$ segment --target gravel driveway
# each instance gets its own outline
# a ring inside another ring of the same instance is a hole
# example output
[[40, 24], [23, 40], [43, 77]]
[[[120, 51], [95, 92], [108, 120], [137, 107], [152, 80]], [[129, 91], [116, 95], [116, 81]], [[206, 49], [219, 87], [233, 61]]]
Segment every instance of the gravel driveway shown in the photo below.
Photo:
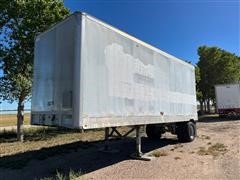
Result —
[[[229, 179], [235, 180], [240, 179], [240, 120], [236, 121], [202, 122], [198, 122], [198, 137], [193, 143], [178, 144], [174, 144], [175, 137], [169, 134], [165, 135], [166, 139], [174, 140], [167, 145], [157, 149], [159, 152], [164, 152], [162, 156], [156, 158], [150, 162], [134, 160], [125, 160], [115, 164], [95, 171], [87, 174], [83, 177], [87, 179]], [[215, 149], [210, 147], [217, 147], [216, 144], [221, 146]]]
[[[36, 159], [32, 160], [25, 166], [21, 169], [10, 169], [0, 168], [0, 179], [38, 179], [52, 176], [56, 169], [67, 174], [69, 170], [80, 171], [84, 174], [78, 178], [80, 179], [165, 179], [230, 179], [235, 180], [240, 178], [240, 120], [226, 120], [212, 119], [197, 123], [198, 133], [198, 137], [193, 143], [178, 143], [176, 137], [170, 134], [165, 134], [161, 141], [151, 141], [143, 137], [143, 151], [160, 157], [156, 157], [151, 161], [132, 160], [128, 155], [134, 151], [135, 143], [134, 139], [130, 138], [122, 140], [115, 140], [110, 143], [111, 147], [120, 151], [119, 153], [114, 153], [110, 154], [101, 152], [98, 149], [103, 146], [103, 142], [90, 142], [88, 147], [71, 150], [70, 152], [63, 152], [42, 160]], [[12, 157], [7, 157], [10, 161]], [[24, 156], [21, 154], [15, 156]]]

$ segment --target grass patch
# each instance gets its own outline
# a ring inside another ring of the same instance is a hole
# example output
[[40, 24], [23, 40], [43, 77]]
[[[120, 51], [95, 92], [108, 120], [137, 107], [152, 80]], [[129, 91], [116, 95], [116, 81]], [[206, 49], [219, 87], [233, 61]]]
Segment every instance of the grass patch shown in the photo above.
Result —
[[175, 160], [180, 160], [182, 158], [178, 157], [174, 157]]
[[174, 149], [182, 148], [184, 146], [182, 144], [178, 144], [174, 146]]
[[170, 149], [170, 151], [174, 151], [178, 149], [178, 148], [182, 148], [184, 146], [181, 144], [177, 144], [173, 146], [174, 147]]
[[199, 138], [203, 139], [210, 140], [210, 137], [205, 135], [201, 135], [201, 137]]
[[[17, 115], [15, 114], [0, 114], [0, 127], [9, 126], [16, 126], [17, 124]], [[25, 113], [24, 116], [24, 125], [29, 125], [30, 123], [30, 113]]]
[[60, 169], [57, 169], [54, 176], [52, 177], [48, 177], [41, 179], [44, 180], [68, 180], [83, 179], [80, 177], [84, 174], [80, 171], [74, 171], [70, 169], [69, 173], [67, 174], [65, 174], [60, 171], [58, 170]]
[[94, 145], [89, 141], [98, 141], [103, 139], [104, 135], [104, 131], [87, 131], [84, 133], [80, 133], [79, 130], [75, 130], [59, 128], [53, 128], [42, 127], [38, 128], [29, 128], [25, 130], [25, 139], [23, 143], [16, 141], [16, 132], [0, 132], [0, 167], [14, 169], [20, 169], [26, 166], [28, 162], [34, 159], [42, 160], [58, 155], [64, 155], [64, 154], [78, 151], [80, 149], [87, 149]]
[[[40, 127], [36, 127], [28, 128], [24, 129], [24, 140], [25, 142], [30, 141], [41, 141], [50, 139], [55, 137], [56, 136], [63, 134], [75, 133], [79, 133], [79, 130], [70, 129], [64, 128], [46, 127], [44, 127], [38, 126]], [[4, 131], [0, 132], [0, 143], [11, 142], [13, 142], [17, 140], [16, 137], [17, 137], [16, 130], [13, 130], [9, 131]]]
[[217, 155], [223, 154], [227, 152], [227, 146], [223, 145], [225, 144], [219, 143], [215, 143], [217, 144], [212, 145], [206, 149], [207, 148], [201, 147], [200, 147], [199, 151], [197, 153], [200, 155], [206, 155], [219, 156]]
[[20, 169], [24, 168], [27, 164], [29, 162], [32, 160], [43, 160], [47, 159], [51, 157], [64, 155], [68, 153], [76, 152], [76, 150], [80, 149], [84, 149], [92, 147], [93, 145], [88, 142], [74, 142], [76, 143], [71, 143], [63, 145], [59, 145], [52, 147], [46, 148], [42, 148], [36, 151], [30, 151], [14, 155], [6, 156], [1, 157], [0, 166], [0, 167], [4, 168], [15, 169]]
[[165, 151], [158, 151], [156, 150], [152, 152], [151, 155], [151, 156], [156, 157], [166, 156], [169, 154]]
[[[30, 160], [44, 160], [50, 157], [57, 156], [61, 156], [65, 154], [75, 152], [95, 146], [96, 142], [98, 142], [104, 139], [104, 133], [103, 129], [99, 130], [87, 130], [83, 133], [80, 133], [79, 130], [51, 127], [36, 127], [32, 128], [25, 129], [25, 139], [23, 143], [16, 141], [16, 132], [10, 131], [0, 132], [0, 167], [14, 169], [20, 169], [26, 166]], [[119, 128], [120, 133], [124, 130], [129, 129], [127, 126], [123, 128]]]

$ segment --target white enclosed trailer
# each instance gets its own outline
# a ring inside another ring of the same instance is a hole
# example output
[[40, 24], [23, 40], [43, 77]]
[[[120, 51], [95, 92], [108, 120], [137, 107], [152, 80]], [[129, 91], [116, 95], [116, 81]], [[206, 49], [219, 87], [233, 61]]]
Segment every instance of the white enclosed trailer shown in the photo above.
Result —
[[240, 83], [235, 83], [237, 84], [226, 84], [216, 85], [215, 88], [216, 99], [217, 109], [220, 116], [239, 116], [240, 114]]
[[[31, 124], [40, 125], [49, 125], [83, 129], [104, 128], [123, 126], [134, 126], [150, 124], [155, 124], [147, 126], [147, 135], [154, 137], [158, 136], [154, 132], [163, 132], [163, 125], [171, 125], [172, 132], [181, 132], [189, 126], [188, 122], [192, 122], [190, 126], [195, 134], [195, 126], [194, 121], [197, 120], [197, 111], [195, 85], [195, 73], [192, 65], [162, 51], [146, 43], [95, 18], [84, 13], [75, 13], [45, 32], [37, 36], [35, 42], [34, 76], [32, 96], [32, 107]], [[177, 135], [182, 138], [187, 136]], [[161, 128], [157, 127], [161, 124]], [[177, 121], [179, 125], [176, 126]], [[175, 129], [182, 129], [178, 131]]]

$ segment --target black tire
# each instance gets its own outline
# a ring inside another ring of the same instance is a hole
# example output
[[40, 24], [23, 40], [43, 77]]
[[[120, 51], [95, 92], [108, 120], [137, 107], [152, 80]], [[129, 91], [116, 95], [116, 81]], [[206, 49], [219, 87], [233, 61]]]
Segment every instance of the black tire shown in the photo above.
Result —
[[219, 118], [225, 118], [228, 117], [224, 114], [219, 114]]
[[195, 138], [197, 134], [196, 128], [196, 124], [193, 122], [190, 121], [186, 123], [179, 123], [177, 126], [176, 133], [179, 140], [179, 141], [184, 142], [192, 142]]
[[146, 133], [149, 139], [155, 140], [160, 139], [162, 134], [164, 133], [163, 131], [163, 127], [160, 127], [154, 124], [148, 124], [146, 127]]

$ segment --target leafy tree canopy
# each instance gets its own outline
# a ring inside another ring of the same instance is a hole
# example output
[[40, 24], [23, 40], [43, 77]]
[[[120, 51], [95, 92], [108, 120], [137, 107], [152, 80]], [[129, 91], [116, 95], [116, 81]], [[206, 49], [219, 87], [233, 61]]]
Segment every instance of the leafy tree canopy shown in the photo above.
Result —
[[197, 80], [197, 88], [201, 94], [202, 97], [206, 100], [206, 99], [211, 100], [215, 100], [215, 94], [214, 87], [216, 84], [235, 83], [240, 82], [240, 57], [236, 56], [236, 55], [226, 51], [217, 47], [212, 47], [202, 46], [198, 48], [199, 61], [197, 64], [196, 74]]
[[0, 0], [0, 70], [2, 70], [3, 74], [0, 78], [0, 100], [7, 100], [11, 102], [18, 101], [17, 128], [17, 135], [18, 140], [23, 141], [23, 120], [24, 100], [30, 96], [32, 80], [33, 68], [34, 46], [34, 39], [37, 34], [46, 30], [52, 25], [69, 15], [69, 10], [65, 8], [63, 2], [59, 0]]
[[24, 99], [30, 95], [31, 89], [31, 85], [33, 70], [34, 44], [34, 39], [37, 34], [44, 31], [57, 22], [69, 15], [69, 10], [65, 8], [63, 2], [59, 0], [16, 0], [10, 1], [4, 0], [0, 0], [0, 67], [3, 71], [3, 75], [0, 80], [1, 99], [12, 101], [24, 101]]

